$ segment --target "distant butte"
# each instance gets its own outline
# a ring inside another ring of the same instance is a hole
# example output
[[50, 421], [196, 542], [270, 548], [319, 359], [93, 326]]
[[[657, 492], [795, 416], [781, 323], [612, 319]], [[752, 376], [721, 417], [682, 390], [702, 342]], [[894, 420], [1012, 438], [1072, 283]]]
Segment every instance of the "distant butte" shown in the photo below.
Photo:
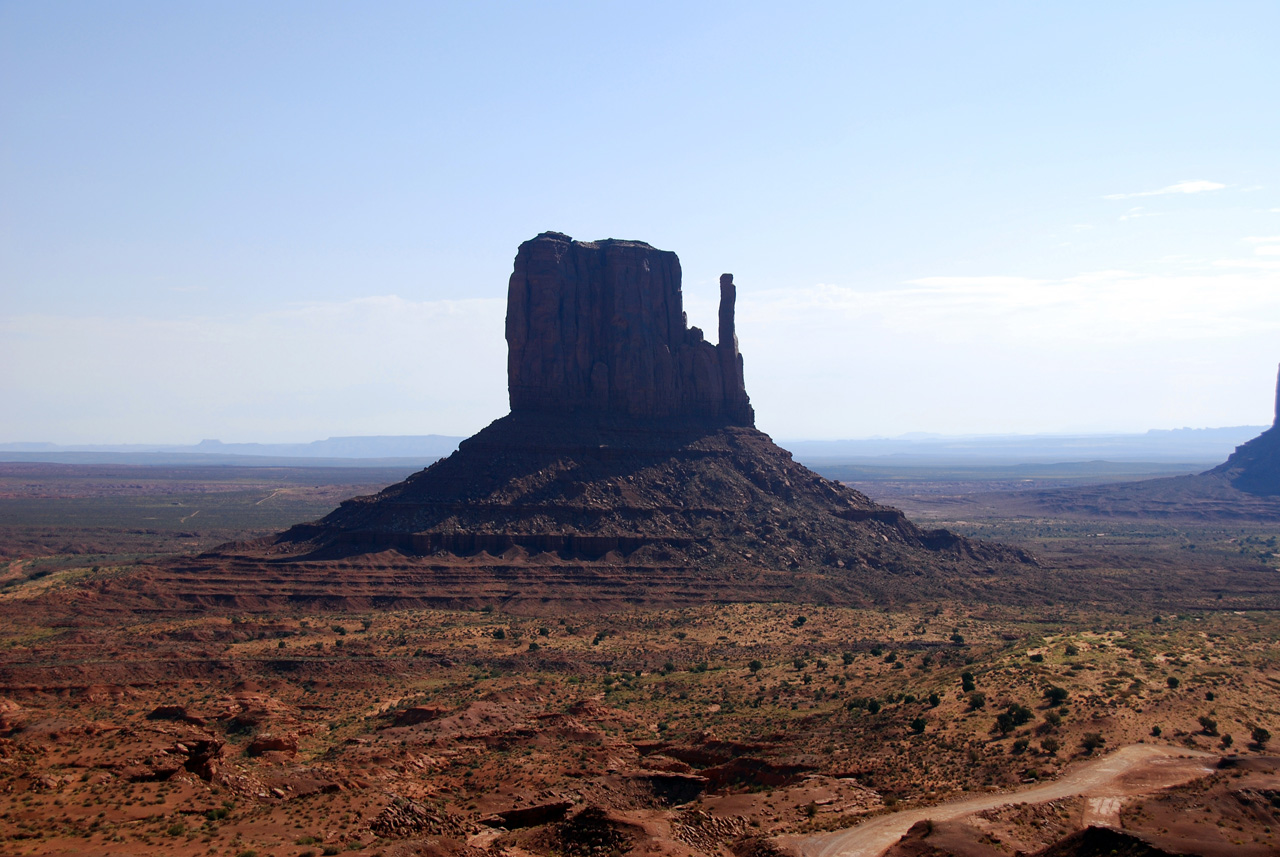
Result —
[[1272, 426], [1257, 437], [1237, 447], [1224, 463], [1199, 474], [1062, 489], [1037, 490], [1012, 494], [1006, 500], [1010, 509], [1021, 507], [1024, 513], [1041, 514], [1183, 519], [1199, 520], [1280, 521], [1280, 381], [1278, 377], [1275, 416]]
[[1245, 493], [1262, 496], [1280, 496], [1280, 372], [1278, 372], [1274, 417], [1272, 426], [1257, 437], [1236, 448], [1232, 455], [1222, 464], [1207, 472], [1212, 475], [1225, 476], [1234, 487]]
[[805, 469], [755, 427], [735, 330], [733, 276], [721, 276], [717, 344], [707, 342], [683, 311], [680, 264], [676, 255], [633, 240], [582, 242], [548, 231], [520, 245], [509, 284], [506, 328], [511, 413], [460, 444], [456, 453], [376, 495], [351, 499], [323, 519], [258, 542], [233, 545], [152, 571], [153, 597], [203, 605], [254, 606], [306, 601], [348, 606], [474, 606], [499, 603], [509, 609], [544, 610], [763, 600], [881, 603], [960, 591], [1001, 571], [1031, 568], [1028, 554], [970, 541], [943, 530], [922, 531], [897, 511]]

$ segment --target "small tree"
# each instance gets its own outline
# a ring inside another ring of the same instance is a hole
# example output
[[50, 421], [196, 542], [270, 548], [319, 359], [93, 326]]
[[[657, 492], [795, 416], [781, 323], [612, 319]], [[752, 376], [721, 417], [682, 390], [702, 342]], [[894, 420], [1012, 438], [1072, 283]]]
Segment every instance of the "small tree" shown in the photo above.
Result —
[[1009, 716], [1014, 727], [1023, 725], [1029, 722], [1033, 716], [1033, 712], [1024, 705], [1013, 703], [1006, 707], [1005, 711]]
[[975, 711], [984, 708], [986, 703], [986, 699], [985, 694], [976, 691], [971, 693], [968, 698], [968, 704], [970, 709]]
[[910, 723], [910, 728], [914, 734], [922, 734], [925, 730], [927, 723], [924, 717], [915, 717]]
[[1064, 688], [1055, 685], [1051, 685], [1044, 690], [1044, 698], [1048, 700], [1051, 705], [1062, 705], [1069, 697], [1069, 692]]
[[1167, 686], [1171, 689], [1177, 689], [1180, 684], [1180, 679], [1176, 676], [1169, 676], [1166, 680]]
[[1271, 738], [1271, 733], [1266, 729], [1261, 726], [1255, 726], [1251, 731], [1252, 744], [1260, 750], [1264, 749]]
[[1217, 728], [1217, 721], [1208, 715], [1202, 715], [1197, 719], [1202, 729], [1203, 734], [1215, 737], [1218, 733]]
[[758, 659], [754, 659], [749, 662], [748, 667], [752, 674], [757, 674], [764, 664]]
[[1091, 754], [1097, 749], [1101, 747], [1105, 744], [1105, 738], [1099, 733], [1093, 732], [1084, 734], [1081, 741], [1081, 745], [1086, 754]]

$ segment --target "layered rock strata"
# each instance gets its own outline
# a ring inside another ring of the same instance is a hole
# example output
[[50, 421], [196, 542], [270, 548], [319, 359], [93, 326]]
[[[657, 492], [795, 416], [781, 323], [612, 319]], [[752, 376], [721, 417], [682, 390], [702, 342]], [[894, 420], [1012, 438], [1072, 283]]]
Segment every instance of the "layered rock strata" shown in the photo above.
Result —
[[754, 426], [734, 324], [736, 295], [731, 275], [722, 276], [717, 344], [712, 345], [684, 317], [677, 256], [634, 241], [577, 242], [560, 233], [544, 233], [520, 246], [510, 281], [507, 322], [511, 413], [462, 443], [456, 453], [378, 494], [349, 500], [325, 518], [256, 543], [225, 546], [209, 555], [154, 571], [152, 585], [204, 605], [264, 606], [282, 599], [339, 603], [454, 606], [522, 602], [615, 607], [713, 600], [828, 600], [860, 603], [947, 592], [950, 582], [1032, 562], [1025, 554], [914, 526], [902, 513], [804, 468]]

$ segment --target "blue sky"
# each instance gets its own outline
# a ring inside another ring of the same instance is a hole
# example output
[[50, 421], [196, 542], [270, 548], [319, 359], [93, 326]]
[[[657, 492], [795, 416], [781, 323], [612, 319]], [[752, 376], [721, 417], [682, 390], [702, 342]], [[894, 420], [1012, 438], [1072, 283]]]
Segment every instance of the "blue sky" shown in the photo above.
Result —
[[739, 336], [760, 427], [780, 438], [862, 437], [916, 431], [971, 433], [1102, 431], [1269, 423], [1280, 340], [1280, 9], [1275, 3], [651, 3], [142, 3], [0, 2], [0, 399], [0, 441], [112, 442], [279, 441], [356, 434], [469, 434], [506, 411], [502, 315], [516, 245], [542, 231], [644, 240], [681, 255], [690, 322], [714, 329], [717, 275], [730, 270], [739, 286]]

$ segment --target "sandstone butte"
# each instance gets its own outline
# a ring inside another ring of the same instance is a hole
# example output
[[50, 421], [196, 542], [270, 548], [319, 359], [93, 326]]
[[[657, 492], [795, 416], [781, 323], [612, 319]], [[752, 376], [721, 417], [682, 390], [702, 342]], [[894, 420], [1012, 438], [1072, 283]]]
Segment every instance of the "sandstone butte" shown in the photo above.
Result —
[[1257, 437], [1238, 447], [1226, 461], [1206, 474], [1226, 478], [1235, 488], [1246, 493], [1264, 496], [1280, 496], [1280, 372], [1278, 372], [1274, 415], [1272, 426]]
[[915, 526], [900, 512], [804, 468], [755, 427], [735, 331], [735, 286], [727, 273], [721, 279], [717, 344], [685, 319], [678, 256], [633, 240], [578, 241], [550, 231], [520, 245], [509, 284], [506, 331], [511, 412], [460, 444], [457, 452], [377, 494], [348, 500], [326, 517], [259, 541], [226, 545], [200, 556], [153, 566], [137, 578], [114, 586], [114, 597], [196, 608], [270, 609], [286, 603], [324, 604], [339, 608], [499, 605], [508, 610], [545, 612], [734, 601], [812, 601], [853, 604], [885, 603], [990, 588], [1035, 570], [1034, 559], [1022, 552]]
[[1022, 514], [1109, 516], [1139, 518], [1272, 522], [1280, 521], [1280, 383], [1278, 379], [1276, 395], [1276, 413], [1272, 426], [1255, 438], [1239, 446], [1222, 464], [1201, 473], [1123, 483], [1114, 483], [1029, 492]]

